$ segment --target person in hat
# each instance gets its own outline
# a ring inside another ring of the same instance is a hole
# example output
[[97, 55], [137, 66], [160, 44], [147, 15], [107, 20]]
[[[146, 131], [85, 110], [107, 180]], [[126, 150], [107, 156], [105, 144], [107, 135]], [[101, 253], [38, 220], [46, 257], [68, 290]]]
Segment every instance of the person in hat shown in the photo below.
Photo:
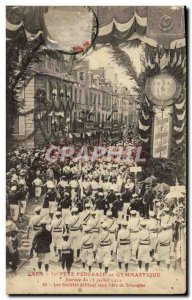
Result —
[[70, 181], [71, 191], [73, 195], [73, 192], [75, 196], [77, 192], [78, 194], [80, 191], [80, 186], [78, 180], [78, 176], [77, 174], [73, 174], [72, 176], [72, 180]]
[[47, 222], [45, 221], [47, 220], [41, 220], [40, 222], [41, 228], [35, 235], [32, 242], [32, 246], [30, 252], [30, 256], [33, 257], [33, 252], [35, 251], [37, 255], [38, 259], [38, 267], [40, 271], [43, 263], [44, 263], [46, 273], [49, 269], [50, 249], [50, 246], [52, 242], [52, 236], [51, 232], [46, 229]]
[[91, 272], [91, 268], [94, 261], [94, 251], [97, 249], [94, 249], [93, 237], [91, 233], [90, 235], [90, 227], [86, 226], [84, 228], [84, 234], [81, 241], [82, 242], [81, 247], [81, 261], [83, 265], [83, 267], [84, 269], [87, 264], [89, 271], [90, 272]]
[[120, 192], [121, 191], [121, 187], [117, 182], [117, 176], [113, 174], [112, 173], [111, 179], [110, 190], [117, 192]]
[[[87, 223], [87, 225], [90, 229], [89, 231], [92, 236], [93, 243], [94, 245], [94, 249], [96, 249], [98, 242], [99, 238], [100, 222], [100, 221], [96, 214], [96, 211], [92, 210], [90, 213], [90, 217]], [[97, 250], [94, 250], [94, 257], [96, 256], [96, 252], [95, 251]]]
[[106, 202], [108, 209], [111, 209], [113, 204], [116, 199], [116, 194], [115, 196], [114, 188], [111, 186], [109, 190], [109, 192], [106, 199]]
[[135, 186], [134, 181], [130, 178], [128, 177], [126, 182], [125, 183], [131, 193], [133, 193], [134, 187]]
[[111, 255], [112, 255], [115, 249], [117, 234], [118, 226], [115, 218], [114, 218], [111, 210], [108, 210], [106, 214], [105, 224], [107, 225], [107, 229], [110, 235], [111, 245]]
[[28, 198], [29, 193], [28, 192], [28, 188], [27, 188], [25, 180], [21, 179], [19, 182], [18, 196], [20, 200], [20, 204], [19, 209], [20, 207], [19, 216], [19, 221], [22, 222], [23, 220], [23, 216], [26, 210], [26, 209]]
[[90, 218], [90, 213], [92, 209], [91, 210], [91, 205], [90, 203], [86, 203], [85, 205], [85, 209], [80, 213], [80, 216], [82, 224], [86, 225], [88, 221]]
[[173, 234], [174, 223], [174, 219], [172, 215], [171, 214], [169, 207], [165, 206], [163, 209], [163, 214], [160, 220], [160, 225], [163, 224], [167, 224], [167, 229], [165, 230], [170, 230], [170, 233]]
[[55, 254], [55, 256], [59, 255], [59, 262], [61, 259], [61, 250], [60, 246], [63, 239], [62, 238], [63, 234], [66, 230], [65, 225], [61, 217], [61, 212], [59, 211], [58, 210], [55, 214], [55, 218], [53, 219], [51, 223], [50, 230], [52, 234], [52, 239], [53, 247]]
[[10, 220], [7, 220], [6, 223], [6, 267], [8, 270], [10, 267], [13, 272], [16, 272], [18, 264], [19, 264], [19, 257], [18, 244], [18, 240], [17, 235], [18, 229], [14, 223]]
[[67, 272], [69, 275], [74, 261], [74, 252], [72, 248], [71, 243], [69, 239], [69, 235], [65, 233], [63, 235], [63, 240], [61, 244], [61, 263], [63, 271], [66, 267], [67, 270]]
[[128, 269], [128, 265], [130, 261], [131, 257], [131, 252], [130, 237], [131, 233], [129, 229], [128, 228], [128, 222], [126, 221], [121, 221], [121, 228], [118, 232], [116, 249], [118, 265], [120, 270], [122, 267], [122, 263], [126, 264], [125, 265], [125, 270], [127, 273]]
[[95, 193], [99, 192], [98, 191], [100, 186], [99, 181], [99, 177], [100, 176], [97, 175], [93, 176], [93, 178], [91, 182], [92, 192], [92, 194], [94, 197]]
[[27, 238], [30, 238], [32, 242], [33, 240], [33, 239], [37, 231], [39, 231], [41, 229], [41, 225], [40, 223], [42, 219], [41, 212], [41, 206], [37, 206], [34, 210], [34, 214], [35, 213], [30, 219], [27, 230]]
[[136, 258], [136, 254], [138, 242], [139, 237], [140, 223], [140, 219], [136, 210], [131, 210], [130, 213], [130, 218], [128, 222], [128, 228], [130, 229], [131, 233], [130, 237], [131, 245], [132, 256], [134, 260]]
[[60, 194], [63, 193], [66, 188], [66, 187], [68, 183], [67, 178], [66, 180], [66, 176], [63, 175], [61, 178], [62, 179], [58, 182], [57, 187], [58, 191]]
[[154, 209], [156, 216], [157, 219], [160, 220], [163, 214], [163, 212], [162, 205], [160, 201], [158, 201], [158, 203], [157, 201]]
[[67, 227], [68, 225], [69, 219], [71, 215], [71, 211], [70, 210], [72, 205], [72, 201], [71, 200], [70, 195], [69, 193], [64, 191], [64, 192], [61, 193], [59, 201], [59, 209], [61, 210], [62, 214], [62, 219], [64, 222]]
[[122, 212], [123, 216], [126, 220], [128, 220], [129, 210], [131, 198], [132, 194], [130, 190], [129, 191], [129, 186], [125, 184], [123, 191], [121, 195], [121, 196], [123, 203], [123, 208]]
[[13, 185], [15, 186], [12, 186], [10, 192], [8, 196], [10, 207], [10, 215], [13, 222], [17, 222], [19, 217], [19, 205], [21, 205], [20, 203], [20, 199], [18, 194], [18, 190], [17, 186]]
[[109, 177], [106, 173], [105, 175], [102, 175], [101, 187], [103, 191], [104, 195], [104, 197], [107, 197], [110, 187]]
[[83, 194], [87, 195], [85, 196], [90, 196], [92, 193], [92, 187], [90, 179], [89, 180], [88, 175], [84, 175], [84, 178], [82, 182], [82, 188]]
[[146, 227], [146, 220], [141, 220], [140, 224], [141, 228], [140, 233], [139, 231], [138, 246], [138, 253], [137, 255], [138, 263], [140, 270], [142, 267], [143, 262], [145, 266], [145, 271], [147, 272], [149, 268], [149, 262], [151, 261], [150, 252], [151, 249], [150, 244], [150, 233], [148, 229]]
[[139, 211], [140, 207], [139, 206], [138, 194], [134, 193], [136, 194], [133, 194], [130, 202], [130, 209], [133, 210]]
[[62, 171], [64, 176], [65, 176], [67, 180], [68, 182], [71, 178], [71, 174], [72, 175], [70, 166], [66, 165], [67, 166], [64, 166]]
[[111, 256], [111, 241], [110, 234], [108, 231], [108, 224], [107, 224], [104, 222], [101, 226], [101, 231], [99, 235], [99, 240], [98, 247], [97, 252], [98, 250], [96, 257], [99, 264], [99, 268], [102, 269], [103, 264], [105, 268], [105, 273], [108, 273], [108, 269], [111, 262], [112, 257]]
[[147, 220], [147, 223], [146, 228], [149, 230], [150, 234], [150, 242], [151, 250], [150, 254], [152, 258], [154, 254], [154, 251], [158, 234], [158, 233], [160, 230], [160, 221], [157, 219], [154, 211], [149, 211], [149, 220]]
[[35, 196], [35, 203], [38, 203], [41, 196], [42, 192], [43, 183], [40, 177], [40, 170], [39, 172], [37, 171], [36, 175], [38, 176], [33, 180], [32, 185], [34, 187], [35, 191], [34, 190]]
[[50, 181], [47, 185], [48, 189], [47, 193], [44, 195], [43, 212], [45, 214], [49, 214], [50, 218], [53, 218], [53, 216], [57, 209], [58, 205], [58, 199], [57, 194], [55, 190], [55, 185], [51, 182]]
[[116, 200], [113, 202], [111, 210], [113, 214], [113, 217], [120, 219], [122, 219], [122, 214], [123, 204], [121, 196], [121, 193], [116, 193], [115, 196], [116, 196]]
[[142, 198], [143, 210], [142, 216], [145, 218], [148, 218], [149, 216], [149, 210], [153, 210], [153, 201], [155, 197], [155, 192], [152, 188], [152, 185], [150, 184], [145, 184], [145, 192]]
[[46, 174], [47, 178], [53, 179], [54, 177], [54, 173], [53, 168], [51, 164], [49, 164], [47, 169]]
[[95, 209], [97, 213], [98, 218], [102, 218], [103, 217], [106, 210], [106, 201], [105, 201], [103, 192], [99, 192], [98, 195], [98, 197], [95, 202]]
[[170, 258], [171, 248], [172, 234], [170, 230], [169, 229], [169, 224], [163, 223], [161, 223], [162, 232], [159, 232], [156, 243], [155, 252], [155, 258], [157, 262], [157, 266], [160, 267], [160, 263], [163, 261], [164, 261], [166, 265], [168, 270], [170, 269]]
[[79, 215], [78, 209], [77, 207], [73, 207], [71, 210], [71, 212], [72, 216], [69, 219], [69, 232], [70, 240], [72, 247], [72, 248], [74, 251], [74, 257], [78, 263], [78, 260], [79, 262], [81, 243], [81, 234], [82, 228], [81, 219]]

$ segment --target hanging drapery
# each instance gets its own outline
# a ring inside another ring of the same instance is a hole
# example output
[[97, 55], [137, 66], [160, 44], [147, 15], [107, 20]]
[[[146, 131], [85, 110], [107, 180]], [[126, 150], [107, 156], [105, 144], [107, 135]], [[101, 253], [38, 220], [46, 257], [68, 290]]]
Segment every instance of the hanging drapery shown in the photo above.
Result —
[[[176, 10], [174, 6], [158, 7], [133, 6], [125, 7], [118, 7], [115, 6], [111, 7], [91, 7], [97, 16], [99, 26], [98, 35], [96, 41], [98, 43], [105, 44], [113, 42], [118, 43], [122, 43], [131, 40], [137, 39], [153, 47], [157, 47], [160, 43], [164, 44], [163, 40], [163, 36], [168, 36], [167, 38], [169, 41], [168, 48], [172, 49], [184, 47], [185, 46], [184, 29], [184, 11], [182, 7], [177, 7]], [[168, 15], [169, 20], [166, 19]]]

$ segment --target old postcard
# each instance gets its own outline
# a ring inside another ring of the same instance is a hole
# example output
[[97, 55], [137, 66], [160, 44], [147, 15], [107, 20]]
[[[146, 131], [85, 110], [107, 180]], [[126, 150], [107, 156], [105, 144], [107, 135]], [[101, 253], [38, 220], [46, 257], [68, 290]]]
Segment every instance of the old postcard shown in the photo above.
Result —
[[186, 186], [186, 69], [185, 8], [180, 6], [90, 6], [6, 6], [6, 110], [7, 131], [6, 184], [6, 270], [7, 294], [137, 294], [176, 295], [185, 294], [187, 289], [186, 268], [187, 215]]

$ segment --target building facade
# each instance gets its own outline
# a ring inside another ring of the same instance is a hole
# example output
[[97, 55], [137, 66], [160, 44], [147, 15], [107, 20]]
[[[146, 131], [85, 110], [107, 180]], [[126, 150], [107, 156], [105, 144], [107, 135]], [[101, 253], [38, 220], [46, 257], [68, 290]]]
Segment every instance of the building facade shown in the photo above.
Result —
[[89, 136], [99, 130], [108, 130], [119, 125], [128, 125], [132, 122], [133, 106], [131, 109], [130, 100], [127, 95], [126, 89], [118, 86], [118, 83], [114, 84], [106, 80], [105, 75], [104, 68], [100, 68], [96, 70], [90, 70], [88, 61], [84, 61], [74, 66], [69, 71], [69, 62], [65, 62], [65, 56], [55, 53], [52, 55], [42, 54], [41, 62], [33, 66], [33, 76], [29, 81], [24, 83], [20, 99], [23, 103], [20, 115], [15, 125], [14, 134], [23, 146], [28, 147], [32, 147], [44, 144], [49, 141], [62, 141], [67, 138], [71, 140], [73, 136], [79, 137], [83, 134]]

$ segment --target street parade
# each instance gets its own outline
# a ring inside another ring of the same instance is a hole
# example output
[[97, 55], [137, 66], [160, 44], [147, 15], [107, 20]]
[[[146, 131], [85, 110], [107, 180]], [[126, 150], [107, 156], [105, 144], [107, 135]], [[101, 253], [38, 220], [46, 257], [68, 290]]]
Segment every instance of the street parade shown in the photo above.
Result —
[[[15, 273], [27, 263], [32, 269], [49, 271], [55, 263], [69, 273], [73, 269], [84, 268], [90, 271], [97, 268], [106, 273], [111, 270], [116, 269], [127, 271], [131, 268], [148, 272], [156, 266], [156, 268], [176, 269], [182, 272], [184, 261], [184, 245], [186, 229], [185, 192], [176, 192], [177, 184], [174, 191], [170, 191], [170, 186], [152, 175], [139, 182], [135, 180], [134, 173], [129, 172], [134, 162], [130, 160], [128, 164], [122, 161], [109, 160], [106, 155], [95, 159], [83, 160], [66, 159], [61, 163], [47, 161], [45, 157], [47, 153], [45, 147], [41, 149], [20, 149], [9, 154], [8, 171], [6, 175], [7, 189], [7, 211], [6, 232], [7, 254], [7, 271]], [[53, 152], [51, 159], [58, 158], [58, 151]], [[116, 148], [131, 144], [119, 142]]]
[[188, 203], [187, 128], [187, 67], [185, 32], [187, 9], [183, 6], [6, 6], [6, 193], [5, 197], [6, 209], [6, 290], [8, 294], [43, 294], [88, 295], [125, 294], [134, 295], [185, 294], [187, 290]]

